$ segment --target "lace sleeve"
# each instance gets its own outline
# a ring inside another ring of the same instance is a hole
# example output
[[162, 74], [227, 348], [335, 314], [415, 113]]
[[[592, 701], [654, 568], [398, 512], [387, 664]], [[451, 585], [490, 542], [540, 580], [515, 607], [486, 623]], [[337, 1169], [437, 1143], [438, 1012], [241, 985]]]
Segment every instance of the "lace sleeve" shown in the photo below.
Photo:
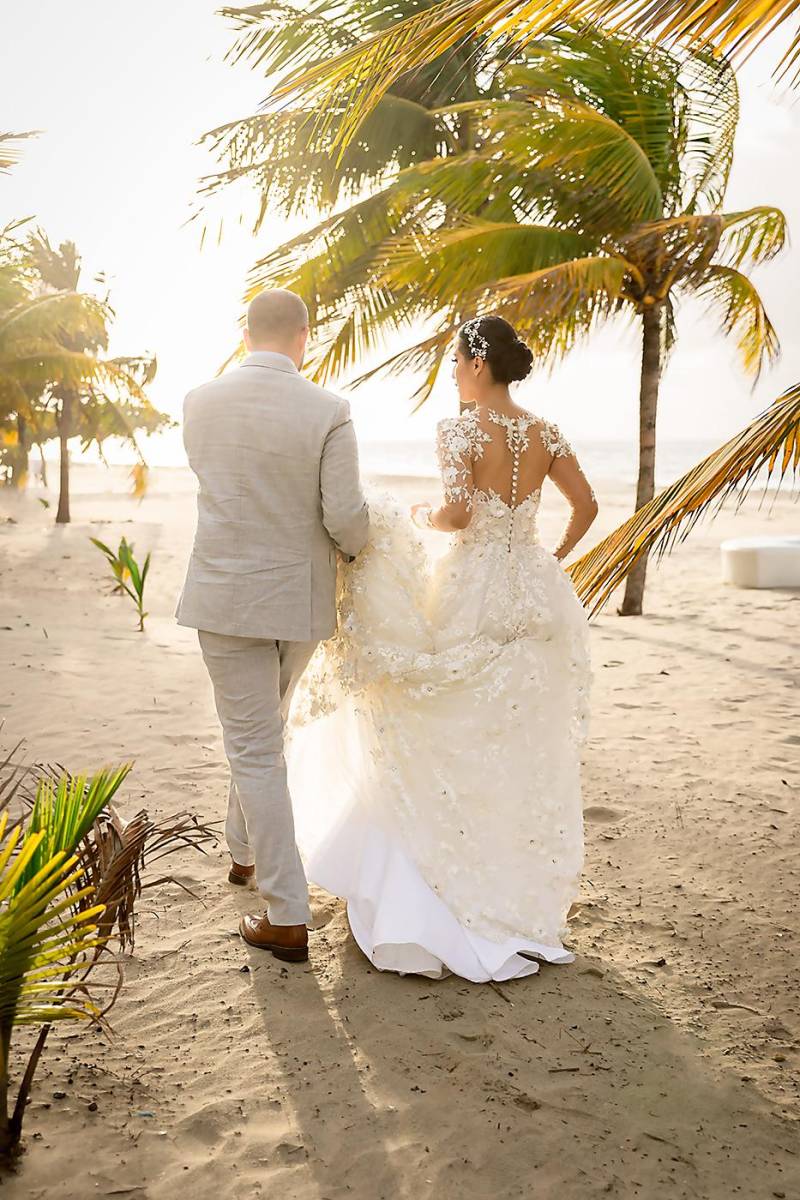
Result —
[[473, 455], [480, 455], [483, 450], [474, 416], [468, 413], [458, 418], [448, 418], [440, 421], [437, 427], [437, 456], [440, 468], [445, 502], [449, 504], [466, 503], [467, 508], [471, 508], [473, 491], [472, 462]]
[[541, 439], [547, 451], [557, 457], [561, 456], [574, 455], [574, 451], [571, 445], [561, 432], [557, 425], [548, 421], [543, 421], [540, 431]]

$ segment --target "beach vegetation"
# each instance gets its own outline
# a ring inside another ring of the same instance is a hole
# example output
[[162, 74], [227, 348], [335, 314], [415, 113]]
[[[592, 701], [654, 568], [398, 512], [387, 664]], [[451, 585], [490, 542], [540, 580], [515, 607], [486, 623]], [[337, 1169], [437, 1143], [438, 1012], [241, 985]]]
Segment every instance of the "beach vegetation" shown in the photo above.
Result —
[[148, 552], [141, 566], [136, 560], [133, 553], [133, 546], [122, 536], [117, 552], [113, 551], [109, 546], [96, 538], [89, 539], [106, 557], [115, 580], [115, 591], [126, 594], [135, 604], [139, 623], [138, 628], [140, 632], [144, 632], [144, 622], [147, 614], [144, 610], [144, 593], [152, 555]]
[[[144, 866], [187, 846], [202, 849], [217, 833], [186, 811], [154, 823], [143, 810], [125, 822], [112, 801], [131, 769], [131, 764], [104, 770], [89, 778], [21, 764], [18, 746], [0, 762], [0, 1162], [9, 1163], [20, 1153], [25, 1108], [30, 1100], [35, 1074], [54, 1021], [75, 1020], [105, 1029], [106, 1015], [119, 995], [123, 980], [121, 953], [134, 945], [135, 907], [143, 887], [173, 880], [163, 874], [143, 884]], [[22, 1060], [19, 1072], [12, 1070], [14, 1053]], [[34, 1037], [22, 1037], [22, 1026], [29, 1028]], [[12, 1097], [12, 1082], [17, 1076], [16, 1096]]]

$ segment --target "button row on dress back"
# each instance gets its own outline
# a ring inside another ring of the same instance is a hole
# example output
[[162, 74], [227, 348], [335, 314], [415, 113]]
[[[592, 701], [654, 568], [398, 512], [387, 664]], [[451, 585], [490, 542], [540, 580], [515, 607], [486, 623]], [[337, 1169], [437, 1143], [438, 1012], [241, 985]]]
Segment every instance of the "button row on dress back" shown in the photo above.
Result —
[[511, 491], [511, 516], [509, 524], [507, 550], [511, 553], [513, 529], [517, 504], [518, 488], [518, 480], [521, 449], [521, 441], [520, 430], [514, 432], [516, 433], [513, 453], [513, 457]]
[[510, 554], [511, 549], [517, 494], [520, 456], [523, 449], [527, 448], [529, 442], [527, 431], [534, 419], [524, 416], [516, 418], [509, 418], [492, 410], [488, 410], [489, 419], [494, 423], [502, 426], [506, 429], [507, 444], [512, 454], [512, 474], [510, 504], [510, 513], [507, 544], [507, 549]]

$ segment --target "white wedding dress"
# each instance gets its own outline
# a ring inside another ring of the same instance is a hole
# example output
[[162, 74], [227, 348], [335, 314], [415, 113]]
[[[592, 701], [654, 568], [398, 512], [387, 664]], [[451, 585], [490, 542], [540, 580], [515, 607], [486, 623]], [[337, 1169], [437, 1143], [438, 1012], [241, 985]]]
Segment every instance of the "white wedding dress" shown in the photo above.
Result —
[[[346, 900], [350, 927], [359, 946], [377, 968], [438, 978], [451, 972], [473, 981], [504, 980], [537, 972], [539, 959], [561, 963], [574, 960], [563, 944], [568, 909], [577, 894], [583, 857], [580, 751], [587, 732], [590, 671], [586, 614], [561, 563], [536, 539], [540, 488], [514, 507], [494, 493], [470, 488], [471, 522], [456, 534], [420, 533], [392, 498], [371, 499], [371, 542], [357, 560], [339, 571], [339, 634], [320, 646], [295, 694], [286, 753], [299, 843], [310, 880]], [[489, 439], [471, 412], [439, 424], [438, 447], [446, 499], [465, 494], [468, 465]], [[496, 417], [507, 429], [510, 468], [516, 472], [533, 428], [554, 456], [572, 452], [555, 425], [532, 416], [518, 421]], [[445, 554], [431, 558], [438, 543]]]

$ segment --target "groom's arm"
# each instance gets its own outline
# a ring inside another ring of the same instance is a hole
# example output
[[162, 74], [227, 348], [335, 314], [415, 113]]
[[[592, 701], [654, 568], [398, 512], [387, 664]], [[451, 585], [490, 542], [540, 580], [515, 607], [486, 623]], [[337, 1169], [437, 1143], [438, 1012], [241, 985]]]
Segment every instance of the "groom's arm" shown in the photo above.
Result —
[[360, 482], [357, 445], [348, 403], [339, 399], [339, 408], [324, 443], [320, 467], [320, 482], [323, 522], [334, 543], [345, 556], [356, 556], [366, 544], [369, 523], [368, 510]]

